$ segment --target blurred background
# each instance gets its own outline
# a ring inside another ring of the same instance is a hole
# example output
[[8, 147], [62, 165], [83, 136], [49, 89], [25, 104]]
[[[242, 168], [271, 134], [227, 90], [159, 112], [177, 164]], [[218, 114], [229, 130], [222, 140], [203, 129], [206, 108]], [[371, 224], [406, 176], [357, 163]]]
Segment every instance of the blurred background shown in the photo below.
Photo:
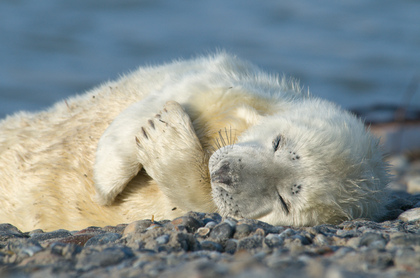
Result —
[[[404, 102], [404, 95], [413, 79], [420, 75], [420, 0], [382, 0], [258, 1], [235, 0], [193, 1], [75, 0], [69, 1], [47, 0], [0, 0], [0, 118], [21, 110], [36, 111], [47, 107], [57, 101], [76, 94], [80, 94], [99, 84], [134, 70], [139, 66], [166, 62], [179, 58], [188, 58], [222, 49], [249, 60], [268, 71], [295, 77], [313, 94], [330, 100], [350, 109], [369, 107], [379, 104], [397, 106]], [[420, 107], [420, 91], [409, 98], [410, 107]]]

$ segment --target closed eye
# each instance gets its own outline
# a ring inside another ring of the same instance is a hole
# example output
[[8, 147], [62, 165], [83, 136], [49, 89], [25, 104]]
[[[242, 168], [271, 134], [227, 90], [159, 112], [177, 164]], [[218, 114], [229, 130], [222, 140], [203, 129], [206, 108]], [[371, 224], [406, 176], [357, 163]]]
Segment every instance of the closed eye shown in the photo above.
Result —
[[286, 214], [289, 214], [289, 208], [288, 206], [280, 194], [277, 192], [278, 196], [283, 207], [286, 212]]
[[274, 139], [272, 143], [273, 145], [274, 152], [275, 152], [279, 149], [281, 141], [282, 141], [282, 136], [280, 135], [278, 136]]

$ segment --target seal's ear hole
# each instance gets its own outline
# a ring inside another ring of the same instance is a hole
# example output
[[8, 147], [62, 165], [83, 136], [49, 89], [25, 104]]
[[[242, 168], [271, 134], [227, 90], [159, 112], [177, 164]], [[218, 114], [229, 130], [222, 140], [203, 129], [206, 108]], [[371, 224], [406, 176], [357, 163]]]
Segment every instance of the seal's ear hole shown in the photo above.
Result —
[[282, 146], [284, 142], [283, 142], [284, 140], [282, 139], [284, 139], [282, 135], [278, 135], [272, 142], [272, 145], [275, 153], [281, 146]]

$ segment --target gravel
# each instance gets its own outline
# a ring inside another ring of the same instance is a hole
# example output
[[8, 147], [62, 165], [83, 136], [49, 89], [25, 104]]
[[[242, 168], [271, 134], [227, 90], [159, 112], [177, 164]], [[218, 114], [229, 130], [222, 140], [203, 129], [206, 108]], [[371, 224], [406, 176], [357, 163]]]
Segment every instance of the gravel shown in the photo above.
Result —
[[420, 192], [407, 192], [407, 184], [419, 174], [418, 163], [405, 163], [402, 158], [393, 158], [396, 164], [406, 166], [392, 168], [397, 179], [392, 185], [392, 197], [388, 206], [389, 212], [380, 223], [359, 219], [344, 222], [338, 225], [322, 225], [311, 227], [301, 227], [273, 226], [257, 220], [224, 218], [217, 214], [208, 214], [193, 212], [172, 220], [159, 221], [141, 220], [116, 226], [98, 227], [91, 227], [78, 231], [59, 230], [51, 232], [45, 232], [38, 230], [23, 233], [10, 224], [0, 224], [0, 277], [193, 277], [338, 277], [420, 277]]

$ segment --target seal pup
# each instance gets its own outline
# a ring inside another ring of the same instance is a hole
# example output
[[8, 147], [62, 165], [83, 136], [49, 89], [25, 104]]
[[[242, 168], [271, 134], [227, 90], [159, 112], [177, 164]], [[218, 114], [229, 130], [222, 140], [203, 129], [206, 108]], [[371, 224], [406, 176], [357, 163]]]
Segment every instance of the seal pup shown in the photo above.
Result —
[[144, 67], [115, 81], [108, 82], [84, 94], [58, 103], [49, 109], [36, 113], [21, 112], [0, 121], [0, 222], [8, 222], [23, 230], [43, 229], [52, 230], [60, 228], [73, 230], [91, 226], [115, 225], [145, 218], [170, 219], [184, 214], [189, 211], [218, 212], [224, 216], [254, 218], [276, 225], [300, 226], [333, 223], [355, 218], [378, 219], [384, 211], [385, 187], [388, 182], [388, 175], [378, 140], [372, 136], [359, 119], [336, 105], [304, 93], [296, 81], [267, 74], [254, 65], [225, 53], [152, 67]]

